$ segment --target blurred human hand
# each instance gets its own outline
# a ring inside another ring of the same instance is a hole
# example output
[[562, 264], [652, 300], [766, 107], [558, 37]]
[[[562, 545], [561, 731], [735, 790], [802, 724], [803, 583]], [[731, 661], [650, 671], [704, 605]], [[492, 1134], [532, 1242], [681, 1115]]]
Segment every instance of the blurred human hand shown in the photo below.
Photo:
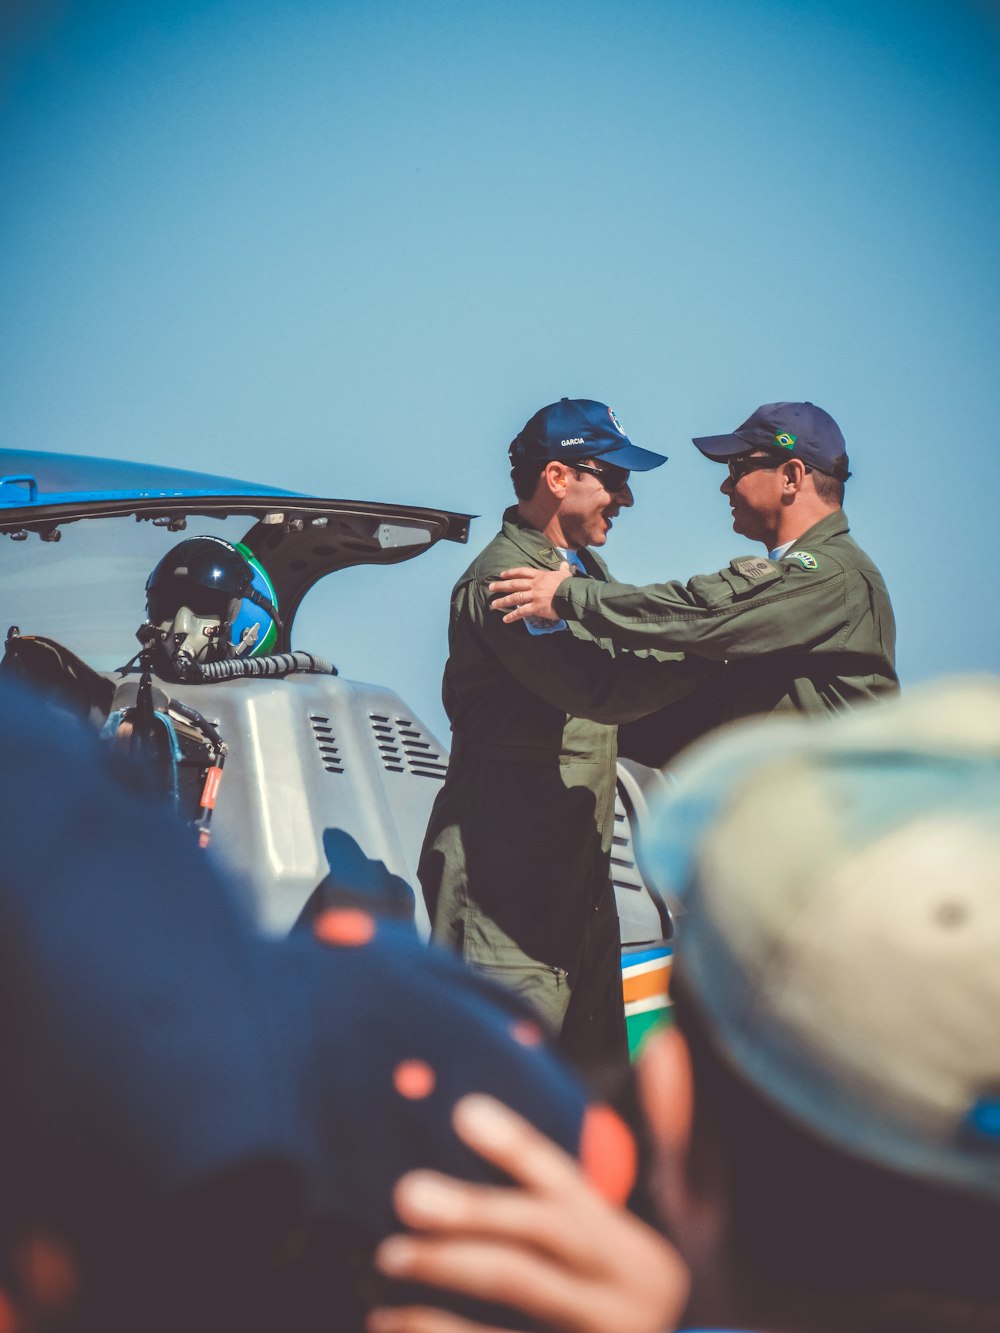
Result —
[[[616, 1328], [633, 1333], [661, 1333], [674, 1327], [688, 1295], [688, 1273], [678, 1254], [657, 1232], [601, 1195], [589, 1182], [577, 1163], [520, 1116], [493, 1099], [473, 1093], [457, 1102], [452, 1119], [457, 1133], [472, 1149], [520, 1183], [518, 1187], [476, 1185], [427, 1171], [411, 1171], [396, 1184], [395, 1201], [399, 1217], [418, 1234], [390, 1236], [376, 1252], [376, 1266], [387, 1276], [428, 1284], [515, 1309], [558, 1333], [605, 1333]], [[427, 1307], [383, 1307], [369, 1313], [367, 1333], [504, 1333], [457, 1315]]]

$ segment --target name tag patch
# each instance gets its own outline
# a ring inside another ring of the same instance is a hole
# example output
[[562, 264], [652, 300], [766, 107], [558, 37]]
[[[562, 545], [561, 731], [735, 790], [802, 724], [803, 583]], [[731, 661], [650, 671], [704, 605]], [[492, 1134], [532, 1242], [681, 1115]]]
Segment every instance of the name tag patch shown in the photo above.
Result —
[[756, 581], [769, 576], [777, 572], [777, 566], [772, 562], [762, 557], [748, 557], [731, 561], [731, 569], [736, 573], [751, 581]]
[[815, 556], [808, 552], [804, 551], [788, 552], [785, 558], [789, 560], [794, 560], [800, 563], [802, 567], [808, 570], [816, 570], [820, 567]]
[[533, 617], [528, 617], [523, 622], [529, 634], [535, 636], [559, 632], [569, 630], [566, 621], [561, 619], [555, 622]]

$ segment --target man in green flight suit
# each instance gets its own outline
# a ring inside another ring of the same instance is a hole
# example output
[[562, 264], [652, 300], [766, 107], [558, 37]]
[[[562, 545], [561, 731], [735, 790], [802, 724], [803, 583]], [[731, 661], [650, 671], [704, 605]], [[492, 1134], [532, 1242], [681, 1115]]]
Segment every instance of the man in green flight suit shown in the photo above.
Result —
[[546, 574], [512, 566], [490, 588], [499, 595], [493, 603], [508, 624], [528, 616], [546, 620], [559, 617], [575, 634], [606, 635], [618, 646], [686, 651], [727, 664], [715, 706], [715, 720], [779, 711], [822, 713], [897, 692], [894, 617], [883, 578], [869, 557], [851, 538], [843, 508], [844, 483], [850, 474], [844, 437], [831, 415], [810, 403], [781, 402], [762, 406], [732, 434], [696, 438], [693, 442], [705, 456], [729, 468], [720, 490], [729, 498], [735, 531], [767, 546], [768, 555], [737, 558], [719, 573], [647, 586], [604, 586], [570, 578], [567, 566]]
[[568, 1055], [583, 1065], [627, 1059], [616, 906], [609, 873], [616, 785], [616, 724], [652, 712], [683, 696], [719, 668], [669, 652], [632, 653], [590, 634], [571, 634], [564, 623], [508, 625], [490, 611], [488, 585], [514, 562], [552, 571], [568, 560], [595, 586], [614, 588], [606, 567], [590, 548], [602, 546], [619, 511], [633, 504], [628, 471], [653, 469], [666, 459], [632, 444], [606, 404], [565, 398], [536, 412], [509, 447], [517, 505], [505, 511], [502, 530], [464, 573], [453, 590], [443, 696], [454, 734], [449, 770], [430, 817], [418, 871], [435, 938], [462, 955], [471, 966], [516, 989], [535, 1007]]

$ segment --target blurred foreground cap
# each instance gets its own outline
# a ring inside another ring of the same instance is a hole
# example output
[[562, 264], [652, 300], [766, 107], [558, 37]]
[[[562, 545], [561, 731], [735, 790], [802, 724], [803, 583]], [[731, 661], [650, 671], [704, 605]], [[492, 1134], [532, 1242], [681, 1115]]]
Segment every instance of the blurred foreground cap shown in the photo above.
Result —
[[626, 435], [611, 408], [593, 400], [564, 398], [558, 402], [547, 406], [534, 414], [508, 448], [512, 465], [524, 462], [574, 461], [589, 458], [601, 459], [629, 471], [649, 471], [667, 461], [666, 456], [635, 446]]
[[0, 796], [6, 819], [0, 854], [0, 1057], [6, 1090], [0, 1118], [0, 1160], [27, 1169], [81, 1158], [112, 1163], [144, 1195], [161, 1198], [249, 1160], [280, 1155], [287, 1146], [285, 1095], [274, 1083], [279, 1048], [268, 1030], [269, 999], [260, 978], [261, 946], [211, 863], [195, 846], [194, 838], [139, 788], [138, 772], [116, 782], [96, 737], [48, 707], [39, 697], [5, 684], [0, 689]]
[[719, 1051], [752, 1086], [804, 1125], [843, 1150], [891, 1168], [1000, 1200], [1000, 679], [986, 676], [942, 682], [835, 718], [750, 722], [696, 746], [676, 768], [677, 788], [654, 816], [647, 852], [661, 889], [679, 904], [677, 975], [704, 1017]]
[[[418, 1165], [482, 1180], [494, 1173], [455, 1137], [449, 1114], [458, 1097], [473, 1090], [501, 1097], [572, 1153], [585, 1147], [587, 1097], [514, 996], [474, 976], [457, 958], [422, 944], [411, 925], [379, 919], [359, 907], [367, 889], [393, 878], [346, 836], [326, 842], [347, 908], [322, 912], [291, 939], [260, 939], [245, 915], [229, 880], [163, 803], [143, 791], [139, 769], [120, 771], [94, 735], [29, 692], [0, 680], [0, 799], [6, 816], [0, 856], [0, 1240], [27, 1221], [50, 1225], [73, 1243], [94, 1243], [108, 1259], [114, 1300], [127, 1268], [162, 1250], [172, 1299], [181, 1301], [208, 1274], [227, 1314], [206, 1306], [178, 1321], [166, 1306], [156, 1328], [251, 1327], [232, 1293], [252, 1304], [276, 1254], [276, 1281], [295, 1264], [283, 1245], [293, 1226], [318, 1225], [304, 1256], [321, 1253], [319, 1311], [331, 1306], [337, 1328], [350, 1284], [363, 1282], [354, 1255], [396, 1227], [391, 1188], [402, 1172]], [[87, 1327], [153, 1329], [147, 1316]], [[169, 1250], [156, 1226], [167, 1216], [175, 1221]], [[136, 1266], [132, 1288], [157, 1288]], [[335, 1261], [347, 1266], [340, 1284], [332, 1275]]]

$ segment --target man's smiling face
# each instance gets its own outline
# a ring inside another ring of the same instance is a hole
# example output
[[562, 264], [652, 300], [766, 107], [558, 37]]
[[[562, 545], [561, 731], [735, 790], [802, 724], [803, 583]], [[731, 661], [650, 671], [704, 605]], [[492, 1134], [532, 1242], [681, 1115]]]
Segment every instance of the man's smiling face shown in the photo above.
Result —
[[601, 459], [584, 459], [568, 465], [567, 489], [559, 510], [559, 521], [568, 546], [574, 548], [604, 545], [613, 521], [622, 507], [631, 507], [634, 501], [628, 482], [629, 472]]
[[731, 459], [728, 465], [728, 474], [719, 489], [729, 500], [735, 531], [741, 535], [769, 546], [782, 505], [784, 474], [782, 469], [785, 459], [759, 451], [755, 453]]

